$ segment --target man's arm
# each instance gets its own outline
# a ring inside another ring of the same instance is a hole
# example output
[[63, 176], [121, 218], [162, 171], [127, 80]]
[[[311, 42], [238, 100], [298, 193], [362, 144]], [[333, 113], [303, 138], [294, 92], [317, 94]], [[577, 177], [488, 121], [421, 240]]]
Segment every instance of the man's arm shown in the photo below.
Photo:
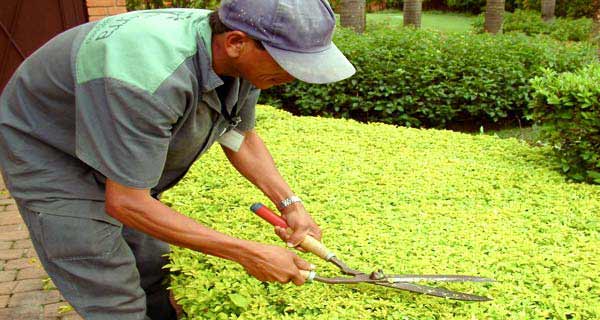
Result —
[[106, 189], [106, 211], [111, 216], [128, 226], [141, 231], [168, 243], [187, 248], [240, 263], [251, 275], [262, 281], [276, 281], [284, 283], [291, 281], [298, 285], [304, 284], [305, 279], [299, 274], [299, 269], [310, 270], [310, 265], [292, 252], [283, 248], [234, 238], [201, 225], [194, 220], [179, 213], [151, 197], [148, 189], [137, 189], [126, 187], [107, 178]]
[[[275, 205], [293, 194], [292, 190], [282, 177], [275, 165], [274, 160], [260, 137], [254, 130], [246, 131], [244, 142], [237, 153], [225, 147], [222, 148], [229, 160], [238, 171], [261, 190]], [[294, 232], [290, 237], [283, 230], [275, 229], [278, 235], [291, 246], [296, 246], [309, 234], [319, 240], [321, 239], [321, 231], [301, 203], [294, 203], [282, 211], [282, 215]]]

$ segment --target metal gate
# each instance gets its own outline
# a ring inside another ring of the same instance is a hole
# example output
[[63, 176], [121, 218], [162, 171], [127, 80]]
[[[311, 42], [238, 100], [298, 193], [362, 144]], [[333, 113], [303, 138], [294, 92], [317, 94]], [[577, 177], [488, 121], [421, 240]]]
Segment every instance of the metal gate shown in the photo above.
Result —
[[0, 0], [0, 93], [15, 70], [23, 60], [50, 39], [61, 32], [87, 21], [86, 5], [84, 0]]

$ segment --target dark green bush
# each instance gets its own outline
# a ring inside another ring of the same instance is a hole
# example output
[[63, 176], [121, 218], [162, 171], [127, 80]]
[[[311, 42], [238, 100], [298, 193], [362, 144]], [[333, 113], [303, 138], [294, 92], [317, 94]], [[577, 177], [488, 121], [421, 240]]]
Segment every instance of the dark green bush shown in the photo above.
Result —
[[[157, 0], [126, 0], [128, 10], [152, 9], [170, 7], [208, 8], [213, 9], [218, 6], [221, 0], [175, 0], [171, 1]], [[556, 5], [556, 16], [579, 17], [591, 17], [593, 12], [592, 7], [592, 0], [557, 0]], [[480, 13], [485, 10], [486, 0], [439, 0], [435, 1], [427, 0], [423, 0], [425, 6], [428, 2], [434, 2], [434, 7], [438, 8], [441, 7], [457, 11], [475, 13]], [[540, 0], [506, 0], [506, 10], [511, 11], [518, 8], [523, 9], [536, 10], [540, 11]], [[402, 9], [403, 4], [403, 0], [366, 0], [367, 4], [375, 2], [379, 3], [384, 2], [388, 8]], [[329, 0], [334, 10], [339, 4], [341, 0]]]
[[[587, 17], [591, 17], [593, 12], [592, 7], [592, 0], [556, 0], [555, 15], [561, 17], [569, 17], [574, 18]], [[484, 12], [487, 1], [485, 0], [446, 0], [448, 7], [455, 10], [466, 12], [477, 13]], [[533, 10], [541, 11], [541, 0], [506, 0], [505, 4], [507, 11], [512, 11], [516, 9]]]
[[549, 23], [545, 23], [542, 19], [540, 11], [528, 10], [522, 10], [518, 9], [513, 13], [507, 13], [504, 15], [503, 30], [505, 32], [522, 32], [528, 35], [541, 34], [548, 34], [551, 27]]
[[264, 95], [270, 103], [277, 100], [287, 109], [298, 114], [348, 117], [365, 121], [375, 121], [408, 126], [443, 127], [452, 122], [497, 122], [504, 119], [514, 119], [528, 113], [528, 105], [531, 95], [530, 79], [541, 74], [541, 68], [546, 67], [559, 71], [575, 70], [595, 59], [593, 47], [586, 43], [563, 44], [546, 37], [528, 37], [520, 34], [499, 36], [459, 34], [444, 35], [430, 31], [399, 29], [392, 30], [388, 27], [374, 26], [363, 36], [342, 29], [338, 30], [334, 40], [357, 69], [357, 73], [350, 79], [327, 85], [314, 85], [298, 82], [264, 91]]
[[[513, 13], [505, 13], [504, 19], [503, 30], [505, 33], [512, 32], [521, 32], [528, 35], [543, 34], [549, 35], [557, 40], [566, 41], [588, 41], [592, 30], [592, 20], [588, 18], [573, 19], [569, 18], [558, 18], [554, 21], [550, 23], [546, 23], [542, 20], [540, 12], [528, 10], [517, 10]], [[472, 24], [475, 32], [482, 33], [484, 25], [484, 16], [480, 15]]]
[[574, 20], [566, 18], [557, 18], [552, 24], [552, 29], [549, 36], [562, 41], [584, 41], [589, 40], [593, 27], [593, 23], [591, 19], [587, 18], [574, 19]]
[[486, 4], [486, 0], [446, 0], [447, 4], [449, 8], [459, 11], [464, 12], [478, 13], [482, 11]]
[[[449, 8], [456, 11], [472, 13], [477, 14], [485, 11], [485, 7], [487, 3], [487, 0], [444, 0], [448, 7]], [[522, 4], [520, 0], [505, 0], [505, 9], [512, 12], [517, 8], [521, 8]]]
[[532, 80], [532, 85], [535, 90], [532, 102], [532, 118], [543, 125], [543, 134], [554, 144], [556, 153], [560, 160], [563, 172], [573, 180], [600, 183], [600, 64], [594, 64], [576, 72], [559, 74], [549, 70], [542, 77], [538, 77]]
[[[556, 16], [565, 17], [577, 18], [584, 17], [592, 17], [593, 11], [592, 4], [592, 0], [556, 0], [556, 4], [555, 11]], [[541, 11], [541, 0], [514, 0], [516, 8], [519, 8], [527, 10], [534, 10]]]
[[219, 6], [220, 0], [173, 0], [169, 1], [159, 0], [126, 0], [126, 6], [128, 11], [139, 10], [151, 9], [170, 8], [192, 8], [213, 9]]

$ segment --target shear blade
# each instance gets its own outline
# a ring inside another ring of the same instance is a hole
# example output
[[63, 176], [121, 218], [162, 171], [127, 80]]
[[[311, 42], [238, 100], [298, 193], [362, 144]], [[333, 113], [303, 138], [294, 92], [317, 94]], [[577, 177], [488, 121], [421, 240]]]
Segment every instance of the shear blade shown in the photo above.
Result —
[[377, 283], [373, 283], [373, 284], [414, 292], [439, 297], [456, 300], [467, 301], [488, 301], [493, 300], [489, 298], [481, 296], [458, 292], [449, 290], [442, 288], [438, 288], [415, 284], [403, 282], [389, 283]]
[[403, 282], [412, 282], [429, 281], [452, 282], [494, 282], [494, 279], [487, 278], [474, 276], [458, 275], [386, 275], [382, 280], [392, 283]]

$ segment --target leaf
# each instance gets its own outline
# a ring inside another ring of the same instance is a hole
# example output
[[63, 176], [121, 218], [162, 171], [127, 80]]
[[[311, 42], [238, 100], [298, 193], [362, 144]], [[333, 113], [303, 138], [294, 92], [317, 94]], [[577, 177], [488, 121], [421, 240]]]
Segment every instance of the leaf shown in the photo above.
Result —
[[588, 176], [593, 179], [596, 183], [600, 182], [600, 172], [589, 170], [591, 171], [587, 171]]
[[235, 293], [232, 293], [228, 295], [229, 298], [236, 306], [241, 308], [244, 309], [248, 306], [249, 302], [247, 298], [239, 294]]

